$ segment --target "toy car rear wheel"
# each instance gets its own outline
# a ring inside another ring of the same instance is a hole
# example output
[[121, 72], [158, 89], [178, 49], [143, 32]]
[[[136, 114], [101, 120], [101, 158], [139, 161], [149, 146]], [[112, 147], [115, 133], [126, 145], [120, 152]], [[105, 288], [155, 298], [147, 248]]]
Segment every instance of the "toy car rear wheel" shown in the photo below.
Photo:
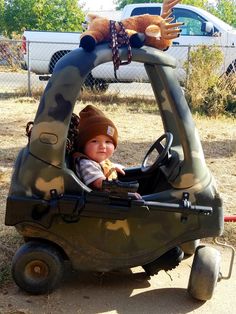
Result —
[[27, 292], [34, 294], [38, 294], [47, 293], [53, 290], [59, 283], [63, 275], [64, 269], [64, 261], [62, 255], [57, 248], [52, 245], [46, 243], [42, 243], [35, 241], [30, 241], [20, 247], [16, 253], [13, 258], [12, 265], [12, 275], [14, 280], [19, 287]]
[[214, 248], [210, 247], [203, 246], [199, 246], [196, 250], [195, 256], [194, 257], [191, 271], [188, 286], [188, 291], [190, 295], [194, 298], [198, 300], [205, 301], [211, 299], [220, 274], [220, 252]]

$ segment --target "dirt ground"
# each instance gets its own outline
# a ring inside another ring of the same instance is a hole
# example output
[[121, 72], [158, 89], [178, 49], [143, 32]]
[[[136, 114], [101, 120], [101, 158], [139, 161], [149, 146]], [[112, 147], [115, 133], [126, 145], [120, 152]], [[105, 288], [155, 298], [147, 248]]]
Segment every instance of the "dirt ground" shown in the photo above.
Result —
[[[22, 241], [14, 228], [4, 226], [5, 205], [13, 164], [19, 149], [27, 143], [25, 132], [26, 123], [34, 118], [38, 105], [38, 101], [32, 98], [0, 99], [0, 232], [0, 314], [12, 313], [47, 313], [178, 313], [233, 313], [236, 303], [233, 287], [235, 280], [235, 266], [233, 276], [230, 281], [223, 281], [218, 284], [216, 293], [213, 299], [206, 303], [191, 301], [186, 296], [187, 277], [191, 266], [191, 258], [184, 261], [177, 269], [167, 273], [162, 272], [150, 279], [145, 278], [143, 272], [138, 268], [133, 269], [132, 272], [111, 273], [103, 275], [95, 273], [87, 274], [78, 274], [69, 271], [69, 275], [58, 290], [47, 296], [29, 296], [17, 288], [9, 276], [10, 261], [14, 252]], [[236, 125], [235, 120], [227, 118], [208, 118], [195, 115], [194, 117], [202, 142], [207, 164], [215, 177], [224, 203], [225, 214], [236, 214], [235, 196], [236, 192]], [[99, 106], [112, 119], [119, 129], [119, 147], [116, 152], [114, 161], [118, 161], [127, 166], [137, 165], [141, 163], [145, 151], [163, 132], [161, 121], [157, 113], [142, 106], [137, 109], [129, 105], [116, 105], [110, 106]], [[226, 241], [236, 247], [236, 223], [226, 223], [224, 234], [221, 240]], [[223, 253], [223, 263], [226, 269], [229, 261], [228, 251]], [[79, 102], [75, 111], [77, 113], [87, 104]]]

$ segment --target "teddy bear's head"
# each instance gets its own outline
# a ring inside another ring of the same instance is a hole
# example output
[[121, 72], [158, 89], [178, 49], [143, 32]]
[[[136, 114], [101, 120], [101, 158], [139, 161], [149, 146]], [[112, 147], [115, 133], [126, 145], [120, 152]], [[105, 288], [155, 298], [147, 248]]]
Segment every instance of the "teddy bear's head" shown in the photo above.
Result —
[[[162, 17], [155, 15], [144, 14], [144, 15], [135, 16], [125, 19], [121, 22], [124, 27], [126, 32], [129, 37], [131, 46], [135, 48], [140, 48], [143, 44], [151, 46], [161, 50], [165, 49], [170, 46], [171, 42], [169, 39], [164, 37], [162, 33], [162, 24], [164, 24], [164, 21]], [[93, 14], [88, 14], [88, 28], [81, 36], [80, 43], [80, 47], [84, 48], [87, 51], [92, 51], [97, 44], [110, 41], [112, 36], [111, 31], [110, 21], [106, 18], [101, 17]], [[121, 29], [120, 22], [116, 22], [116, 30], [119, 36]]]

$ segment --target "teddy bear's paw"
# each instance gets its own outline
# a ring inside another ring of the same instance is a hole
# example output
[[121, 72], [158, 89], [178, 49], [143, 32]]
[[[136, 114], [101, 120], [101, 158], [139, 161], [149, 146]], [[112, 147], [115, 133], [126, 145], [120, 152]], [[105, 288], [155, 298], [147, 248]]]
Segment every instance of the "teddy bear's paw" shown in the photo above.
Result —
[[133, 34], [130, 38], [130, 43], [131, 47], [136, 48], [141, 48], [143, 46], [145, 39], [145, 35], [142, 33], [135, 33], [137, 34]]
[[170, 47], [168, 45], [167, 47], [163, 49], [163, 51], [167, 51]]
[[95, 39], [91, 36], [90, 35], [86, 35], [82, 37], [80, 41], [80, 45], [79, 46], [83, 48], [85, 50], [89, 52], [90, 52], [95, 49], [96, 43]]

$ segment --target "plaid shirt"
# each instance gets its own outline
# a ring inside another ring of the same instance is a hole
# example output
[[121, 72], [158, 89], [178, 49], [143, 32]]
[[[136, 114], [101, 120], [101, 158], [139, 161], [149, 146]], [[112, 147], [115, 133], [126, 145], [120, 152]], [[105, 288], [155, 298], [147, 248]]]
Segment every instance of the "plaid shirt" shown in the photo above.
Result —
[[89, 185], [90, 184], [96, 180], [100, 178], [104, 179], [105, 180], [106, 178], [103, 172], [103, 170], [100, 164], [92, 160], [84, 158], [77, 158], [75, 163], [76, 173], [77, 175], [85, 185]]

